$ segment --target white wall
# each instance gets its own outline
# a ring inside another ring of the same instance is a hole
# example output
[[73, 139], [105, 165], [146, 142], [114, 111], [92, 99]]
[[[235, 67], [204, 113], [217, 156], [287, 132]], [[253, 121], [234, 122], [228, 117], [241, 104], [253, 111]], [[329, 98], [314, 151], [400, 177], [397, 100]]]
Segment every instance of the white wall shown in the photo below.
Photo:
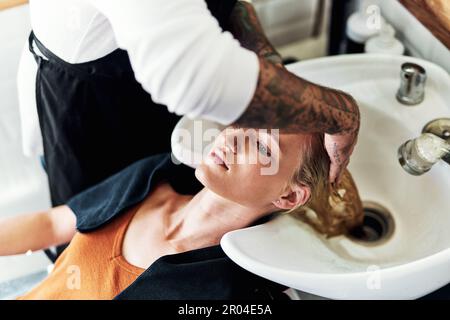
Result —
[[[37, 159], [28, 159], [23, 156], [21, 150], [21, 141], [16, 84], [16, 77], [20, 55], [30, 31], [27, 5], [0, 12], [0, 42], [1, 46], [0, 55], [0, 219], [6, 216], [48, 208], [50, 205], [46, 179]], [[42, 252], [30, 256], [0, 257], [0, 282], [11, 279], [40, 270], [45, 269], [49, 262]]]
[[276, 46], [281, 46], [311, 37], [313, 28], [316, 10], [318, 4], [318, 0], [252, 0], [252, 1], [265, 32], [272, 43]]

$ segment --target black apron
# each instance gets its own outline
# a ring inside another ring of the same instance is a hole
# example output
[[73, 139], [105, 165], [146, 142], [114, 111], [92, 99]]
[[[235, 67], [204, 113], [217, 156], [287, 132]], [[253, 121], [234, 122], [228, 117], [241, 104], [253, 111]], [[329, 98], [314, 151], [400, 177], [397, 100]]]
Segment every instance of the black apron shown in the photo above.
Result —
[[65, 62], [46, 49], [35, 37], [33, 32], [30, 37], [30, 48], [33, 52], [33, 42], [48, 60], [34, 54], [39, 67], [36, 86], [37, 107], [43, 139], [45, 163], [49, 181], [52, 204], [56, 206], [64, 204], [74, 195], [99, 182], [137, 160], [153, 154], [170, 151], [170, 135], [179, 117], [168, 112], [166, 107], [154, 103], [135, 78], [126, 51], [118, 50], [96, 61], [74, 65]]
[[[166, 107], [153, 102], [150, 96], [136, 80], [126, 51], [118, 49], [106, 56], [92, 62], [73, 64], [65, 62], [50, 51], [31, 33], [29, 40], [29, 47], [38, 65], [36, 84], [36, 97], [40, 126], [43, 138], [44, 155], [50, 190], [52, 205], [56, 206], [64, 204], [73, 196], [94, 185], [138, 160], [154, 154], [170, 151], [171, 134], [180, 117], [168, 112]], [[237, 0], [206, 0], [208, 8], [221, 25], [222, 29], [226, 29], [228, 19]], [[35, 52], [33, 44], [37, 47], [45, 58]]]
[[[70, 64], [59, 58], [49, 50], [31, 32], [30, 39], [30, 50], [33, 54], [38, 65], [36, 92], [37, 106], [44, 147], [44, 154], [49, 181], [52, 202], [54, 206], [63, 204], [74, 195], [99, 182], [136, 161], [150, 155], [170, 151], [170, 136], [179, 117], [168, 112], [166, 107], [153, 102], [150, 96], [136, 80], [126, 51], [119, 49], [104, 57], [91, 62], [76, 64]], [[228, 19], [237, 0], [207, 0], [208, 8], [224, 30]], [[46, 59], [35, 53], [33, 43], [37, 46]]]

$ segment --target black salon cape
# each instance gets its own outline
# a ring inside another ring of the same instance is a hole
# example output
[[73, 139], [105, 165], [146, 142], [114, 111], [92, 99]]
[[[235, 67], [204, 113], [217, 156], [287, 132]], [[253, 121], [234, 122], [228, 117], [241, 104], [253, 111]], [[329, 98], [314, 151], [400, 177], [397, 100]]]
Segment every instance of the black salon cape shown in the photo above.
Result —
[[[146, 270], [126, 289], [114, 299], [189, 300], [265, 299], [287, 299], [286, 295], [281, 292], [287, 288], [257, 276], [241, 268], [225, 255], [222, 248], [218, 245], [177, 254], [167, 255], [158, 259]], [[194, 194], [201, 190], [202, 186], [195, 177], [194, 170], [184, 165], [178, 165], [173, 162], [170, 154], [166, 153], [146, 158], [135, 163], [99, 184], [72, 198], [67, 204], [75, 213], [77, 220], [77, 228], [79, 232], [86, 233], [94, 230], [106, 224], [143, 200], [160, 181], [167, 181], [180, 194]]]

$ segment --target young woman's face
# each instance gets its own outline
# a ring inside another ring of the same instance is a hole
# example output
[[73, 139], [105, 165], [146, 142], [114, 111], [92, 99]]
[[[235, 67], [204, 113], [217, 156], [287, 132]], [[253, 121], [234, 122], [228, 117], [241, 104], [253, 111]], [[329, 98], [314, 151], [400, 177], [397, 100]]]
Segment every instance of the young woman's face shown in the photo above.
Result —
[[275, 134], [269, 130], [242, 129], [226, 128], [215, 140], [212, 148], [207, 157], [196, 170], [196, 176], [205, 186], [218, 195], [244, 206], [254, 208], [264, 208], [270, 206], [285, 193], [294, 173], [301, 165], [301, 155], [307, 136], [296, 134]]

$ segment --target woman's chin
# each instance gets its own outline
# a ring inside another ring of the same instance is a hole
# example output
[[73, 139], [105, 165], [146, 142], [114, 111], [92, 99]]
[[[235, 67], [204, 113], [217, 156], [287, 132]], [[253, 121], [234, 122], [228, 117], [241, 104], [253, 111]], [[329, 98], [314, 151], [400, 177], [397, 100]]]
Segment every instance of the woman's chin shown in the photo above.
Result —
[[211, 166], [206, 164], [200, 164], [195, 171], [195, 176], [203, 185], [205, 187], [217, 195], [226, 199], [230, 199], [228, 192], [227, 193], [229, 186], [225, 183], [228, 182], [224, 180], [224, 176], [219, 173], [215, 168], [211, 168]]
[[195, 172], [195, 176], [205, 187], [209, 188], [214, 178], [213, 174], [207, 164], [202, 163], [196, 168]]

